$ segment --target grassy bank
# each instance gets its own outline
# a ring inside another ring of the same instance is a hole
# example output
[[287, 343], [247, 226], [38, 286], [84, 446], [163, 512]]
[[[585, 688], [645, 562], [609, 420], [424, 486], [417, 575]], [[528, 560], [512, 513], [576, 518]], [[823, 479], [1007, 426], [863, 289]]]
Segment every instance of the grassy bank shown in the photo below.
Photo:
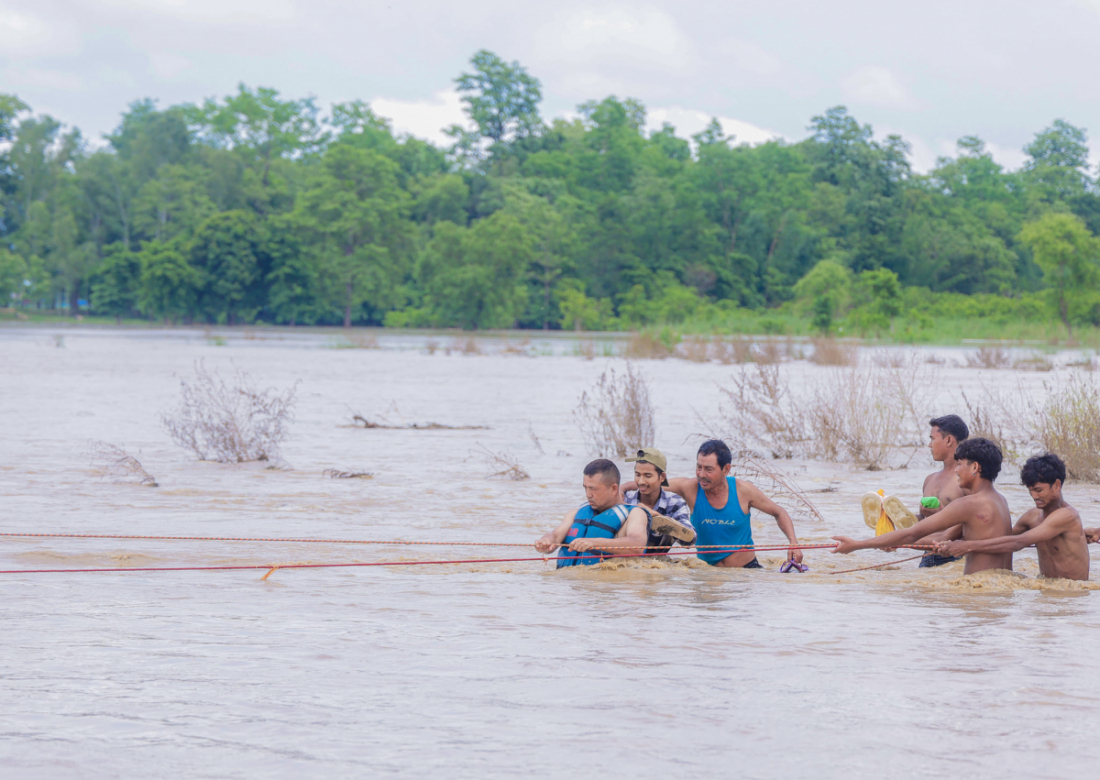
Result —
[[[901, 315], [883, 329], [856, 328], [840, 320], [830, 334], [837, 338], [875, 344], [915, 344], [956, 346], [976, 340], [1057, 347], [1074, 346], [1100, 350], [1100, 328], [1084, 325], [1074, 329], [1072, 340], [1061, 322], [1053, 319], [1034, 320], [1017, 317], [982, 315], [961, 316], [946, 314], [931, 316], [920, 310], [915, 316]], [[708, 307], [705, 312], [679, 322], [654, 324], [620, 331], [624, 334], [640, 333], [673, 349], [683, 340], [701, 336], [775, 336], [811, 339], [821, 335], [810, 316], [797, 312], [793, 307], [758, 311], [743, 309], [722, 310], [717, 307]], [[0, 325], [76, 327], [170, 328], [157, 321], [88, 315], [75, 318], [62, 311], [0, 309]], [[228, 327], [197, 323], [191, 327], [224, 330], [266, 329], [281, 330], [286, 327], [261, 323]], [[293, 329], [300, 332], [321, 331], [339, 334], [342, 329], [325, 326], [299, 326]], [[544, 331], [518, 331], [536, 338]], [[588, 332], [570, 333], [584, 339]], [[447, 333], [470, 334], [462, 331], [441, 331]]]

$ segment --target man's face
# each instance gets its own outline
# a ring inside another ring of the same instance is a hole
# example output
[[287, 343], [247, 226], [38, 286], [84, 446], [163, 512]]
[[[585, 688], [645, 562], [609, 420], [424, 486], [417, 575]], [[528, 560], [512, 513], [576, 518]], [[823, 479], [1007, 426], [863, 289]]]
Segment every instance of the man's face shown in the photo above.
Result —
[[599, 512], [610, 508], [618, 503], [619, 497], [619, 485], [613, 482], [605, 482], [603, 475], [587, 476], [582, 479], [586, 497], [591, 506]]
[[967, 489], [972, 488], [977, 482], [980, 477], [980, 467], [977, 463], [966, 460], [960, 460], [956, 462], [955, 473], [960, 487]]
[[661, 477], [659, 472], [654, 465], [646, 463], [636, 463], [634, 471], [634, 475], [635, 481], [639, 487], [641, 493], [648, 496], [659, 494], [661, 487]]
[[929, 447], [932, 457], [935, 462], [942, 462], [946, 460], [951, 451], [951, 444], [954, 440], [948, 435], [943, 434], [941, 430], [937, 427], [933, 426], [930, 431], [929, 442]]
[[713, 454], [701, 455], [697, 455], [696, 475], [700, 486], [705, 491], [713, 489], [729, 474], [731, 466], [727, 464], [724, 468], [718, 465], [717, 455]]
[[1029, 492], [1037, 508], [1043, 509], [1060, 499], [1061, 484], [1061, 480], [1056, 480], [1053, 484], [1040, 482], [1028, 487]]

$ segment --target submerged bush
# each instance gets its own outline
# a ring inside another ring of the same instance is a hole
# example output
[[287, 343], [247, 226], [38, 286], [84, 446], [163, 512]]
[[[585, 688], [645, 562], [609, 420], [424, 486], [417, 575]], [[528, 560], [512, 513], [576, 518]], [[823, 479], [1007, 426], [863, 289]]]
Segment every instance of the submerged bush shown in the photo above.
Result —
[[1036, 440], [1044, 450], [1055, 453], [1063, 459], [1069, 476], [1079, 481], [1093, 483], [1100, 482], [1100, 389], [1092, 379], [1074, 375], [1058, 389], [1046, 388], [1050, 392], [1036, 419], [1034, 435]]
[[884, 367], [867, 360], [850, 367], [834, 368], [816, 375], [812, 381], [793, 386], [787, 372], [778, 365], [758, 363], [744, 367], [733, 378], [733, 388], [722, 388], [727, 400], [720, 411], [732, 428], [753, 442], [764, 446], [773, 458], [806, 457], [853, 463], [873, 471], [885, 467], [892, 453], [906, 447], [919, 448], [928, 417], [927, 408], [932, 382], [921, 374], [930, 371], [913, 356], [897, 366]]
[[650, 400], [647, 379], [628, 362], [622, 375], [611, 368], [604, 371], [593, 388], [584, 392], [574, 413], [575, 420], [596, 453], [603, 456], [625, 456], [642, 447], [652, 446], [656, 439], [653, 408]]
[[202, 361], [197, 361], [193, 380], [180, 379], [181, 393], [179, 406], [174, 412], [162, 414], [162, 423], [176, 444], [193, 452], [199, 459], [225, 463], [271, 460], [277, 456], [279, 444], [289, 435], [288, 426], [292, 422], [297, 383], [283, 392], [271, 388], [259, 389], [248, 374], [237, 368], [228, 382], [216, 371], [208, 372]]

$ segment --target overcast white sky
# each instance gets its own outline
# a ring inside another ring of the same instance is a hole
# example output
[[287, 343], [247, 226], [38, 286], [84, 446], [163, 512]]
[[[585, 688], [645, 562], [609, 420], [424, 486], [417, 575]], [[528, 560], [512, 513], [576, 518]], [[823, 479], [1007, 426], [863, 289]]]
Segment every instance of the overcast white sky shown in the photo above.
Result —
[[233, 92], [238, 82], [278, 88], [285, 96], [315, 95], [323, 105], [354, 98], [367, 100], [399, 130], [441, 141], [440, 128], [463, 119], [452, 81], [481, 47], [523, 64], [543, 82], [545, 118], [570, 114], [580, 102], [613, 94], [639, 98], [648, 106], [652, 125], [670, 120], [684, 137], [699, 130], [713, 114], [743, 141], [804, 137], [810, 117], [840, 103], [879, 134], [899, 133], [913, 144], [915, 166], [926, 170], [940, 154], [953, 154], [955, 139], [967, 134], [981, 135], [1001, 162], [1015, 168], [1029, 139], [1057, 117], [1091, 130], [1094, 161], [1100, 151], [1100, 0], [861, 2], [802, 0], [659, 2], [521, 2], [498, 0], [380, 2], [333, 0], [0, 0], [0, 92], [15, 92], [38, 112], [48, 113], [96, 138], [113, 128], [128, 102], [148, 95], [164, 106]]

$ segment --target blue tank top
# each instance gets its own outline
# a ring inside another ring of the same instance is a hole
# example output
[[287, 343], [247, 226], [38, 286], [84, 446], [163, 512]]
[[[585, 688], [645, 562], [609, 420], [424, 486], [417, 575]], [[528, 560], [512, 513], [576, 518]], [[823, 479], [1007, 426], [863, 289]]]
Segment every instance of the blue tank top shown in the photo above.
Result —
[[[697, 535], [696, 544], [701, 545], [718, 545], [730, 547], [749, 546], [753, 545], [749, 514], [741, 510], [736, 488], [736, 479], [731, 476], [727, 478], [729, 497], [725, 507], [719, 510], [712, 507], [702, 489], [697, 492], [695, 506], [691, 516]], [[699, 552], [697, 557], [708, 563], [716, 563], [731, 555], [734, 551], [711, 552]]]

